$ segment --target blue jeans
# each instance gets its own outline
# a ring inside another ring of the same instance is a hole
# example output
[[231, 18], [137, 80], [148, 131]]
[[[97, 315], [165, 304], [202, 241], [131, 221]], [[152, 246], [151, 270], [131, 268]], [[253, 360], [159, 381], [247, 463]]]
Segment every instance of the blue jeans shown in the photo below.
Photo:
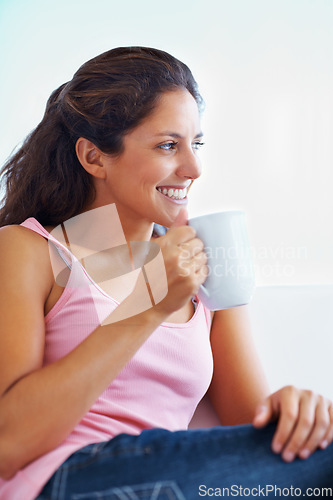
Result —
[[[145, 430], [138, 436], [122, 434], [107, 442], [90, 445], [74, 453], [56, 472], [42, 490], [37, 500], [188, 500], [214, 496], [264, 497], [305, 496], [318, 496], [319, 488], [330, 488], [333, 495], [333, 446], [329, 446], [327, 450], [318, 450], [307, 460], [298, 459], [288, 464], [282, 461], [281, 457], [272, 453], [270, 447], [274, 431], [276, 425], [270, 425], [258, 431], [249, 425], [228, 427], [171, 432], [160, 429]], [[329, 491], [324, 490], [323, 496], [329, 496]]]

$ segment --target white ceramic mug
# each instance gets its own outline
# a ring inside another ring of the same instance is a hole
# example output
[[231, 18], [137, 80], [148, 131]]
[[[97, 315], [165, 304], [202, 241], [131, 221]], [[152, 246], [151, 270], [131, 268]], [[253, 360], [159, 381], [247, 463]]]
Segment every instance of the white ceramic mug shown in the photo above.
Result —
[[204, 243], [208, 261], [209, 274], [205, 282], [200, 288], [199, 297], [210, 310], [216, 310], [225, 309], [249, 303], [255, 288], [254, 271], [244, 212], [236, 210], [204, 215], [190, 219], [188, 223], [196, 230], [197, 235]]

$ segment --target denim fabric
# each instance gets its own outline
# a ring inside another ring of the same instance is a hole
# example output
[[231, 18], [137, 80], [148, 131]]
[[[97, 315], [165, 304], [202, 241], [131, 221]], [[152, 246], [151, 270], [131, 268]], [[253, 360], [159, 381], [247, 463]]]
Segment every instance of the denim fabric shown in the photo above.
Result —
[[297, 459], [289, 464], [283, 462], [280, 456], [272, 453], [270, 447], [275, 427], [271, 425], [258, 431], [249, 425], [171, 432], [160, 429], [145, 430], [138, 436], [122, 434], [107, 442], [90, 445], [73, 454], [58, 470], [45, 486], [37, 500], [189, 500], [203, 497], [220, 496], [272, 497], [283, 496], [310, 496], [306, 489], [331, 487], [333, 492], [333, 447], [324, 450], [318, 450], [307, 460]]

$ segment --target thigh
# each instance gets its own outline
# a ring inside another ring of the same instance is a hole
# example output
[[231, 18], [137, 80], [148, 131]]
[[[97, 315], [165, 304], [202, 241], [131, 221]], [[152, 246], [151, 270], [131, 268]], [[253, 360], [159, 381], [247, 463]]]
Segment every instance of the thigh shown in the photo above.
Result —
[[271, 425], [258, 431], [251, 426], [217, 427], [211, 429], [171, 432], [158, 429], [143, 431], [139, 436], [121, 435], [108, 442], [89, 446], [77, 452], [64, 463], [45, 487], [39, 500], [174, 500], [195, 499], [205, 496], [264, 496], [285, 496], [294, 494], [292, 488], [298, 488], [297, 492], [306, 495], [306, 489], [333, 487], [333, 447], [317, 451], [312, 457], [303, 461], [298, 459], [287, 465], [279, 456], [272, 453], [270, 447], [275, 427]]

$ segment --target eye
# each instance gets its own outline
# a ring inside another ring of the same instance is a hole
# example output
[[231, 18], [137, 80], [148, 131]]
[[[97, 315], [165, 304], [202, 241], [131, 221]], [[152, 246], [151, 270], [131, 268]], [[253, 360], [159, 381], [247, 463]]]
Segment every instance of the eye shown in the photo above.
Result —
[[169, 141], [171, 142], [168, 142], [158, 146], [158, 148], [162, 149], [167, 151], [175, 149], [175, 148], [178, 143], [173, 141]]
[[205, 144], [204, 142], [196, 141], [195, 141], [192, 146], [194, 146], [192, 147], [196, 150], [198, 150]]

